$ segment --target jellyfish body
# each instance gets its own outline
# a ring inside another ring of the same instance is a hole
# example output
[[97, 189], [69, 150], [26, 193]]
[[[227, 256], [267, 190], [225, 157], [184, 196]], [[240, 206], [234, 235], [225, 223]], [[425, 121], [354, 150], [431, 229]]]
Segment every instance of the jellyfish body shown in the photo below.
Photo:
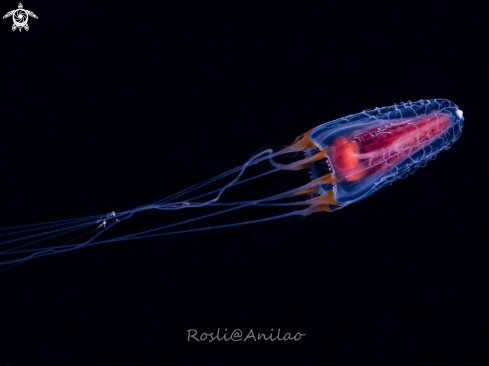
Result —
[[337, 181], [317, 187], [316, 195], [323, 196], [331, 192], [337, 204], [325, 203], [324, 210], [338, 209], [365, 198], [382, 188], [415, 172], [417, 168], [424, 167], [429, 160], [433, 160], [441, 151], [449, 149], [460, 135], [463, 124], [463, 113], [453, 102], [443, 99], [435, 99], [404, 103], [387, 107], [369, 110], [324, 124], [313, 129], [297, 139], [296, 144], [304, 146], [306, 156], [311, 157], [321, 151], [327, 151], [324, 155], [325, 159], [312, 162], [309, 167], [312, 179], [319, 179], [325, 172], [325, 164], [332, 169], [331, 178]]
[[[297, 215], [306, 216], [314, 212], [337, 210], [367, 197], [382, 188], [413, 173], [452, 145], [460, 135], [463, 125], [463, 112], [453, 103], [445, 98], [402, 103], [387, 107], [368, 110], [323, 124], [298, 137], [292, 144], [275, 152], [270, 149], [262, 151], [249, 159], [245, 164], [151, 204], [120, 212], [39, 224], [0, 229], [0, 268], [9, 268], [30, 259], [104, 243], [183, 233], [263, 222]], [[221, 198], [224, 191], [255, 179], [279, 171], [292, 171], [307, 172], [309, 179], [305, 184], [265, 198], [234, 202], [222, 202]], [[190, 219], [119, 237], [107, 237], [106, 232], [138, 212], [152, 209], [167, 211], [194, 208], [206, 206], [215, 207], [218, 211]], [[191, 224], [203, 219], [248, 207], [262, 206], [301, 208], [279, 215], [250, 221], [176, 230], [178, 226]], [[250, 165], [270, 163], [268, 170], [245, 179], [241, 178]], [[222, 187], [194, 196], [196, 190], [234, 175], [233, 179]], [[292, 155], [296, 157], [302, 154], [303, 158], [284, 164], [278, 163], [276, 159]]]

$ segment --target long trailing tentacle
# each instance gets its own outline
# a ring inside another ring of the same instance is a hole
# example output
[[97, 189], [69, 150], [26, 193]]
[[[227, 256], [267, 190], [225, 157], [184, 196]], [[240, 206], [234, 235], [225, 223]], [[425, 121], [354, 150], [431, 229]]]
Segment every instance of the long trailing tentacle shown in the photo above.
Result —
[[[152, 204], [139, 206], [133, 209], [104, 216], [95, 215], [83, 218], [48, 222], [43, 224], [36, 224], [0, 229], [0, 237], [11, 238], [0, 242], [0, 266], [13, 266], [31, 259], [104, 243], [138, 239], [159, 236], [244, 225], [273, 220], [298, 215], [307, 215], [318, 210], [329, 202], [317, 200], [319, 197], [284, 203], [275, 201], [302, 195], [312, 194], [318, 185], [330, 183], [335, 181], [331, 175], [316, 180], [294, 189], [258, 200], [224, 203], [218, 202], [225, 190], [260, 177], [282, 170], [295, 170], [302, 169], [312, 162], [324, 158], [324, 151], [315, 155], [287, 165], [277, 166], [273, 158], [283, 154], [300, 151], [310, 146], [310, 140], [304, 136], [300, 136], [293, 144], [275, 152], [269, 149], [254, 155], [245, 164], [169, 196]], [[118, 223], [129, 218], [135, 213], [152, 209], [156, 209], [166, 211], [200, 207], [208, 206], [220, 208], [217, 212], [199, 216], [194, 218], [148, 230], [110, 239], [98, 240], [102, 234]], [[172, 230], [178, 226], [252, 206], [300, 206], [306, 206], [306, 208], [280, 215], [261, 219], [228, 224], [179, 230]], [[226, 177], [237, 173], [235, 178], [223, 187], [180, 202], [171, 202], [179, 198]], [[240, 181], [246, 169], [251, 165], [257, 164], [269, 160], [275, 167], [264, 172]], [[38, 246], [43, 242], [59, 239], [64, 235], [78, 233], [76, 237], [59, 245]], [[214, 198], [201, 202], [196, 200], [217, 193]], [[328, 203], [336, 204], [334, 200]]]

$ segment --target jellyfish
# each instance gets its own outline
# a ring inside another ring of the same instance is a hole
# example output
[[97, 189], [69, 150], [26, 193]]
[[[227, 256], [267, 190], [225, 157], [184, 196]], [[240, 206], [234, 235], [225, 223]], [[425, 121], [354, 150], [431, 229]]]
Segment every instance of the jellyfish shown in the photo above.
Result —
[[[463, 125], [463, 112], [451, 101], [444, 99], [433, 99], [395, 104], [391, 106], [367, 110], [320, 125], [299, 136], [289, 145], [275, 151], [268, 149], [259, 152], [250, 158], [242, 165], [171, 195], [154, 203], [119, 212], [0, 229], [0, 271], [36, 258], [105, 243], [139, 239], [260, 223], [295, 216], [306, 216], [318, 212], [332, 212], [364, 199], [386, 186], [415, 172], [419, 167], [423, 167], [442, 151], [450, 148], [460, 135]], [[178, 211], [210, 207], [215, 211], [184, 220], [125, 235], [115, 236], [106, 235], [114, 225], [122, 225], [124, 221], [140, 212], [149, 210]], [[277, 172], [299, 173], [305, 180], [300, 184], [260, 198], [229, 202], [222, 201], [223, 193], [238, 186]], [[268, 217], [213, 226], [199, 225], [199, 221], [248, 207], [277, 207], [288, 208], [287, 212]], [[244, 175], [250, 167], [263, 166], [248, 177]], [[204, 190], [210, 185], [227, 180], [220, 188]]]

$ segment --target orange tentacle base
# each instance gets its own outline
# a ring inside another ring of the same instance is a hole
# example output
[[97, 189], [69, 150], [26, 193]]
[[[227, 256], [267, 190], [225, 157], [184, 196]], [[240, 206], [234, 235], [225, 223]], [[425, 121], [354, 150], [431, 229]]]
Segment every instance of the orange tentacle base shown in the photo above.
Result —
[[328, 193], [311, 199], [307, 202], [311, 205], [305, 209], [308, 215], [315, 212], [331, 212], [335, 210], [330, 207], [330, 205], [342, 206], [342, 204], [336, 201], [334, 196], [334, 192], [330, 192]]
[[[311, 167], [311, 163], [326, 158], [326, 154], [329, 149], [323, 149], [314, 155], [292, 163], [283, 165], [274, 162], [270, 160], [274, 166], [284, 170], [291, 170], [293, 171], [306, 169]], [[309, 132], [296, 138], [292, 144], [285, 148], [277, 152], [274, 156], [282, 155], [287, 153], [303, 151], [311, 148], [315, 147], [309, 136]]]
[[307, 149], [312, 148], [315, 146], [311, 139], [309, 135], [312, 130], [311, 130], [306, 133], [297, 137], [293, 142], [293, 143], [281, 150], [277, 152], [277, 155], [280, 155], [293, 152], [303, 151]]
[[297, 137], [294, 141], [289, 147], [294, 149], [290, 151], [302, 151], [306, 149], [312, 148], [315, 146], [310, 137], [310, 133], [312, 129], [304, 134]]

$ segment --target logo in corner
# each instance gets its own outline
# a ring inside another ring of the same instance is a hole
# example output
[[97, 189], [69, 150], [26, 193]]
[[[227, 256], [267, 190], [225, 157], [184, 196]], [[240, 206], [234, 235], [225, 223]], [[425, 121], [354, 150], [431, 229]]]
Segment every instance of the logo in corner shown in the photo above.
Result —
[[11, 11], [4, 15], [3, 18], [4, 19], [8, 17], [12, 16], [14, 25], [13, 23], [12, 30], [15, 31], [18, 27], [19, 33], [23, 27], [27, 32], [29, 29], [29, 27], [27, 23], [28, 21], [29, 16], [38, 19], [37, 15], [36, 15], [31, 11], [24, 9], [22, 3], [19, 3], [18, 8]]

